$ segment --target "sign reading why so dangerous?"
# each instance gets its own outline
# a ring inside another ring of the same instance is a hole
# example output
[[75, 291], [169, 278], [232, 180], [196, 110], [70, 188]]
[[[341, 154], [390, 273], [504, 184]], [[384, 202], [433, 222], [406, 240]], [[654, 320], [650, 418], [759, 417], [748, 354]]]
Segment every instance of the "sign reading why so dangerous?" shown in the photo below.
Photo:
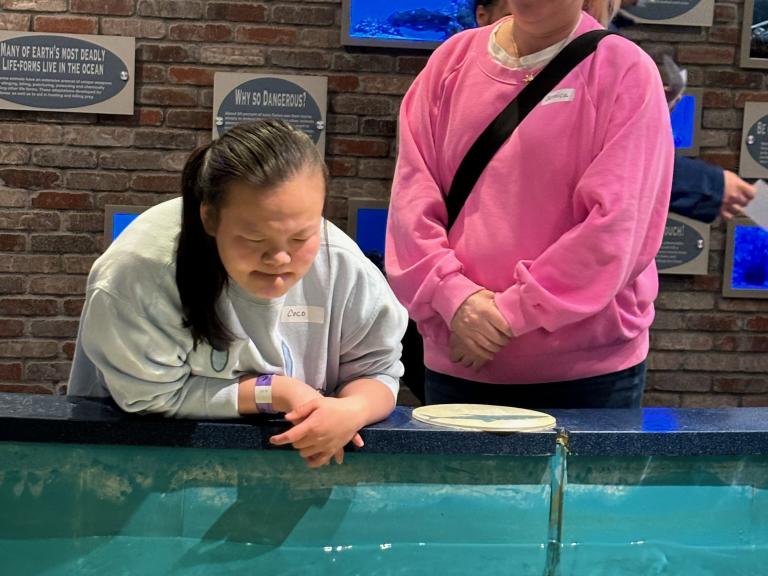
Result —
[[135, 39], [123, 37], [15, 32], [0, 31], [0, 109], [52, 111], [133, 115], [134, 94]]

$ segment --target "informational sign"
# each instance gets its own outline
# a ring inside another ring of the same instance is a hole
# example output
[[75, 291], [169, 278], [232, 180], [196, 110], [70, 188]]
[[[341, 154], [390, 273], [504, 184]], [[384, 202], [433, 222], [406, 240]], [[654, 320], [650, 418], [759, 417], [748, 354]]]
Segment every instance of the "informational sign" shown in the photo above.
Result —
[[700, 137], [702, 113], [702, 90], [687, 88], [685, 92], [671, 112], [671, 120], [675, 147], [678, 154], [685, 156], [698, 156], [700, 149]]
[[384, 272], [384, 254], [389, 202], [385, 200], [358, 198], [350, 198], [348, 202], [348, 218], [347, 233], [358, 245], [365, 255], [380, 269]]
[[740, 159], [740, 175], [745, 178], [768, 178], [768, 103], [760, 102], [747, 102], [745, 106]]
[[688, 26], [712, 26], [714, 15], [714, 0], [644, 0], [633, 6], [627, 6], [621, 10], [627, 17], [639, 23]]
[[327, 100], [327, 78], [315, 76], [297, 76], [224, 73], [216, 73], [214, 80], [214, 109], [213, 136], [217, 138], [233, 126], [245, 122], [263, 119], [282, 119], [308, 134], [323, 154], [325, 146], [325, 131]]
[[741, 55], [741, 66], [747, 68], [768, 68], [768, 0], [745, 0], [744, 9], [744, 16], [742, 32]]
[[707, 275], [708, 259], [710, 239], [710, 225], [673, 213], [669, 213], [667, 221], [662, 245], [656, 257], [656, 262], [659, 273], [672, 274]]
[[126, 37], [12, 32], [0, 31], [0, 109], [33, 110], [130, 115], [134, 113], [135, 39]]
[[746, 218], [736, 218], [728, 221], [723, 286], [723, 296], [737, 298], [768, 298], [768, 231]]

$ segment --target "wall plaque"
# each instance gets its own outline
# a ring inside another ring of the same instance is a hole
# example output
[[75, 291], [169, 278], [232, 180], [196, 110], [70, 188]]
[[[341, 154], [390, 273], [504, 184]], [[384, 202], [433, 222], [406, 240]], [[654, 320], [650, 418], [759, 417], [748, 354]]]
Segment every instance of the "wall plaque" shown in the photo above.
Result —
[[659, 273], [670, 274], [707, 275], [710, 232], [711, 226], [674, 213], [669, 213], [666, 224], [662, 245], [656, 257], [656, 262]]
[[314, 76], [259, 75], [255, 74], [217, 73], [214, 80], [214, 110], [213, 133], [215, 139], [232, 127], [240, 123], [262, 119], [282, 119], [308, 134], [323, 154], [325, 145], [325, 130], [327, 99], [327, 78]]
[[768, 178], [768, 103], [760, 102], [745, 102], [744, 117], [739, 174], [745, 178]]
[[130, 115], [134, 113], [134, 89], [135, 39], [126, 37], [10, 32], [0, 31], [0, 109], [33, 110]]
[[714, 15], [714, 0], [647, 0], [634, 6], [628, 6], [622, 9], [625, 15], [639, 23], [688, 26], [712, 26]]

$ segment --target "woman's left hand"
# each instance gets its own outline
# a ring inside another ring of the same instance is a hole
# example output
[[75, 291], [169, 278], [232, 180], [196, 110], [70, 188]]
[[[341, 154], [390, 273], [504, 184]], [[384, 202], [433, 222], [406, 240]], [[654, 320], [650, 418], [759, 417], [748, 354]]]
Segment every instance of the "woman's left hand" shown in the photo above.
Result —
[[488, 356], [475, 353], [469, 345], [460, 337], [454, 333], [451, 333], [449, 341], [450, 350], [449, 359], [453, 362], [458, 363], [467, 368], [478, 370], [482, 368], [489, 360]]
[[345, 457], [343, 447], [351, 441], [358, 447], [363, 447], [363, 440], [357, 432], [365, 425], [360, 416], [363, 412], [359, 405], [359, 400], [351, 397], [345, 398], [318, 397], [288, 412], [284, 418], [294, 425], [291, 429], [270, 439], [271, 443], [275, 445], [292, 444], [311, 468], [316, 468], [329, 464], [332, 458], [340, 465]]

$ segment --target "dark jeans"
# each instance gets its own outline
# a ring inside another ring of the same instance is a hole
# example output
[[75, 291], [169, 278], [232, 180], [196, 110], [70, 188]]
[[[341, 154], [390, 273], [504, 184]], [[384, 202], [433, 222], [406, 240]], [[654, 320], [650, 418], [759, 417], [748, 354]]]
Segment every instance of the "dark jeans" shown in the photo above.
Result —
[[644, 361], [636, 366], [617, 372], [599, 376], [570, 381], [535, 384], [489, 384], [475, 382], [439, 373], [426, 369], [426, 383], [425, 388], [427, 404], [463, 403], [490, 404], [536, 409], [546, 408], [639, 408], [641, 404], [646, 374], [646, 363]]

